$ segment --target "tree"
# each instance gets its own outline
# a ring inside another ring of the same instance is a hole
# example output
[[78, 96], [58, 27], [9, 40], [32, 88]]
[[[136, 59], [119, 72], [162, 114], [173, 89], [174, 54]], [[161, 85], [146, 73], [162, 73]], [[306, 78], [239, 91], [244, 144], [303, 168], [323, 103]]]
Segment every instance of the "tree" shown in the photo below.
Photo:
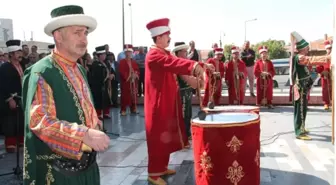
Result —
[[229, 60], [230, 60], [231, 54], [231, 49], [233, 45], [234, 47], [234, 44], [227, 44], [229, 45], [224, 45], [224, 54], [226, 59]]
[[285, 41], [281, 40], [271, 40], [271, 39], [269, 40], [260, 42], [256, 44], [251, 46], [256, 52], [257, 53], [257, 57], [259, 57], [259, 55], [258, 50], [259, 46], [267, 46], [268, 48], [269, 59], [276, 59], [283, 58], [287, 58], [289, 57], [289, 53], [286, 51], [285, 46], [286, 45]]

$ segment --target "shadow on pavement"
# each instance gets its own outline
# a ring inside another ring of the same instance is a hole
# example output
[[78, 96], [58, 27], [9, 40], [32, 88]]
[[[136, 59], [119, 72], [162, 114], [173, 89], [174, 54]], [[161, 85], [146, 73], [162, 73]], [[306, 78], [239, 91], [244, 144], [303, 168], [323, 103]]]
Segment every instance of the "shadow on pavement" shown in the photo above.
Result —
[[[261, 185], [330, 185], [330, 183], [318, 177], [311, 175], [293, 172], [282, 171], [273, 169], [261, 168]], [[169, 179], [171, 185], [175, 184], [184, 185], [195, 185], [194, 172], [194, 165], [193, 161], [183, 161], [181, 166], [178, 170], [172, 181]], [[132, 185], [142, 184], [140, 185], [145, 185], [150, 184], [145, 182], [137, 182]], [[224, 177], [225, 181], [227, 179]]]

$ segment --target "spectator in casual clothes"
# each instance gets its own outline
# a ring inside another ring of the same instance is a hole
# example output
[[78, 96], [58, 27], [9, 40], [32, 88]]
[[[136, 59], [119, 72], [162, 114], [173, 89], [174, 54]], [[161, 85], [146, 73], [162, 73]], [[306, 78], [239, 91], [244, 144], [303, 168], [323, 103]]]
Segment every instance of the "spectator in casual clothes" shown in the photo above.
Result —
[[39, 55], [39, 59], [41, 59], [45, 57], [46, 56], [48, 55], [45, 53], [40, 53]]
[[98, 60], [97, 53], [95, 52], [93, 52], [92, 56], [93, 54], [93, 61]]
[[250, 50], [250, 42], [248, 41], [246, 41], [244, 45], [244, 49], [241, 54], [241, 58], [244, 62], [246, 66], [248, 77], [246, 80], [246, 82], [248, 78], [249, 84], [250, 95], [253, 97], [255, 97], [254, 90], [254, 73], [255, 55], [255, 50], [254, 52], [251, 48]]
[[140, 75], [138, 85], [138, 95], [139, 97], [143, 95], [144, 93], [144, 87], [145, 87], [144, 83], [145, 69], [144, 67], [145, 63], [146, 53], [144, 51], [144, 47], [139, 47], [139, 52], [135, 55], [135, 59], [139, 67], [140, 73]]
[[[217, 49], [218, 48], [218, 44], [216, 43], [215, 42], [212, 46], [213, 51], [212, 49], [208, 54], [208, 60], [210, 58], [214, 58], [215, 56], [214, 52], [216, 48]], [[224, 54], [221, 60], [223, 62], [225, 62], [225, 57]]]
[[214, 56], [214, 50], [218, 48], [218, 44], [217, 43], [213, 43], [212, 45], [212, 49], [208, 54], [208, 58], [213, 58]]
[[189, 44], [189, 48], [190, 46], [188, 53], [188, 58], [192, 60], [201, 62], [201, 56], [199, 52], [199, 50], [198, 52], [195, 48], [195, 43], [194, 41], [190, 41]]
[[26, 67], [28, 67], [29, 61], [30, 63], [29, 56], [29, 48], [25, 43], [23, 46], [22, 44], [22, 49], [23, 55], [22, 59], [21, 64], [22, 65]]

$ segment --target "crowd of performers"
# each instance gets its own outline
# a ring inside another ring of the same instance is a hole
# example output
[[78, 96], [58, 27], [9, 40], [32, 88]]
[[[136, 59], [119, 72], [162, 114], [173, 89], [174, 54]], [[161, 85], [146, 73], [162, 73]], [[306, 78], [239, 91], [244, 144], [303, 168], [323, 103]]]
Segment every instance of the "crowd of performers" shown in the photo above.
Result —
[[[52, 19], [45, 27], [44, 32], [55, 39], [55, 46], [52, 53], [26, 69], [20, 63], [22, 56], [21, 40], [11, 40], [7, 42], [10, 62], [3, 64], [0, 68], [0, 98], [5, 102], [4, 107], [8, 114], [6, 118], [6, 150], [16, 150], [15, 140], [18, 135], [20, 144], [24, 149], [24, 185], [54, 184], [59, 185], [100, 185], [99, 169], [96, 160], [97, 152], [108, 150], [110, 138], [103, 132], [101, 120], [103, 116], [108, 117], [111, 98], [111, 81], [116, 77], [106, 60], [105, 46], [96, 47], [97, 59], [91, 64], [89, 72], [76, 61], [86, 53], [87, 35], [96, 29], [97, 21], [92, 17], [84, 15], [83, 7], [72, 5], [55, 8], [51, 13]], [[166, 50], [170, 42], [170, 34], [169, 19], [165, 18], [152, 21], [146, 25], [154, 44], [147, 54], [145, 65], [145, 85], [144, 108], [148, 154], [148, 181], [156, 185], [167, 185], [161, 176], [176, 174], [175, 170], [167, 168], [170, 154], [190, 146], [187, 138], [191, 139], [190, 122], [192, 114], [191, 99], [193, 89], [205, 88], [205, 94], [200, 106], [206, 107], [210, 104], [220, 105], [222, 78], [228, 87], [230, 105], [243, 105], [247, 70], [244, 62], [240, 59], [239, 49], [235, 46], [231, 48], [232, 60], [222, 63], [223, 49], [216, 49], [213, 57], [203, 63], [187, 59], [188, 44], [177, 42], [172, 52]], [[318, 70], [323, 77], [323, 89], [323, 94], [329, 94], [329, 99], [323, 99], [330, 106], [330, 47], [328, 46], [328, 55], [317, 57], [307, 56], [309, 49], [308, 43], [296, 32], [292, 32], [291, 84], [293, 91], [294, 117], [295, 133], [298, 139], [310, 139], [305, 128], [305, 120], [307, 112], [307, 96], [312, 84], [308, 66], [318, 65]], [[132, 57], [132, 45], [125, 46], [126, 58], [120, 61], [121, 95], [121, 114], [125, 115], [128, 107], [131, 113], [137, 113], [136, 104], [137, 82], [139, 78], [139, 69]], [[273, 65], [267, 56], [267, 47], [261, 46], [258, 51], [260, 56], [254, 68], [254, 74], [257, 79], [257, 105], [266, 105], [272, 109], [272, 79], [275, 74]], [[294, 54], [295, 45], [297, 52]]]

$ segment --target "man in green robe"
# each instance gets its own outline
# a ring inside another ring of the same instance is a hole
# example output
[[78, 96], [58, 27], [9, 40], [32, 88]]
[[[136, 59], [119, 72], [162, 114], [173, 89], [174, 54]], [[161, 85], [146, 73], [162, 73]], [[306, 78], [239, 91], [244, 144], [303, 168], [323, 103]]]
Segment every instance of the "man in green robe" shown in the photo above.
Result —
[[[296, 137], [297, 139], [306, 140], [310, 140], [312, 139], [306, 134], [310, 133], [305, 129], [305, 123], [307, 112], [307, 108], [308, 104], [307, 95], [313, 83], [308, 66], [320, 65], [327, 64], [330, 60], [330, 55], [326, 56], [307, 56], [309, 51], [309, 44], [303, 39], [301, 35], [296, 32], [291, 32], [291, 43], [292, 41], [291, 52], [292, 54], [290, 62], [290, 82], [293, 87], [293, 93], [294, 117], [294, 126]], [[297, 49], [297, 53], [294, 52], [295, 48]]]
[[[182, 107], [183, 113], [182, 113], [184, 120], [184, 121], [186, 128], [186, 133], [189, 139], [191, 139], [191, 134], [190, 127], [192, 115], [192, 103], [193, 89], [197, 88], [197, 83], [196, 78], [191, 76], [179, 75], [177, 79], [178, 79], [179, 86], [182, 103]], [[187, 57], [189, 46], [183, 42], [175, 42], [175, 48], [171, 51], [178, 57], [187, 59]]]
[[92, 17], [84, 15], [82, 7], [72, 5], [56, 8], [51, 13], [52, 20], [46, 25], [44, 30], [46, 34], [53, 37], [55, 42], [55, 47], [52, 53], [39, 61], [25, 71], [23, 82], [22, 100], [25, 116], [24, 172], [23, 173], [24, 185], [100, 185], [100, 180], [99, 169], [96, 160], [96, 152], [104, 151], [108, 148], [110, 140], [108, 136], [103, 132], [99, 130], [101, 123], [96, 113], [92, 99], [91, 93], [86, 78], [86, 73], [84, 68], [76, 62], [79, 58], [85, 54], [87, 47], [87, 35], [95, 29], [97, 25], [96, 20]]

